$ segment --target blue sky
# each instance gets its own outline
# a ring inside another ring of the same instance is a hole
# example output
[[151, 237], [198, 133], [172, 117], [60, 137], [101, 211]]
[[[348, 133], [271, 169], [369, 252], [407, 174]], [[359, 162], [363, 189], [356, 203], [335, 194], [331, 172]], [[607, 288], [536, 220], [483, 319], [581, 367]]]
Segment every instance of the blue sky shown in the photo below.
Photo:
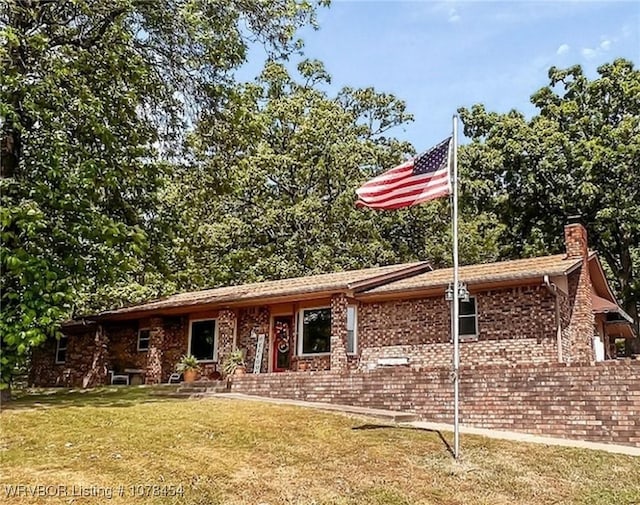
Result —
[[[377, 90], [392, 93], [406, 101], [416, 120], [408, 126], [394, 130], [395, 137], [411, 141], [420, 152], [450, 134], [451, 118], [458, 107], [484, 103], [489, 110], [505, 112], [515, 107], [529, 116], [536, 111], [528, 101], [532, 93], [547, 84], [548, 68], [554, 65], [563, 68], [579, 63], [591, 79], [597, 76], [596, 67], [622, 56], [640, 66], [640, 1], [509, 1], [499, 2], [477, 1], [354, 1], [334, 0], [330, 7], [319, 11], [319, 31], [305, 29], [300, 34], [305, 42], [304, 56], [322, 60], [333, 79], [331, 92], [346, 85], [357, 87], [374, 86]], [[259, 71], [259, 53], [252, 52], [252, 64], [242, 72]]]

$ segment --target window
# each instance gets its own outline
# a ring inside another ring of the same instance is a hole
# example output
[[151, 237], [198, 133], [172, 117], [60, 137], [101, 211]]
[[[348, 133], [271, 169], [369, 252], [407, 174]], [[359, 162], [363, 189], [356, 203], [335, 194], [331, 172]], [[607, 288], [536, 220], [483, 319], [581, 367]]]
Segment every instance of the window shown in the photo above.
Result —
[[470, 297], [468, 301], [459, 300], [459, 336], [477, 336], [477, 322], [476, 301], [476, 297]]
[[68, 336], [61, 336], [57, 341], [56, 353], [56, 357], [55, 362], [58, 363], [64, 363], [66, 360], [66, 355], [68, 340]]
[[138, 351], [146, 351], [149, 349], [150, 333], [150, 329], [146, 328], [143, 328], [138, 330]]
[[189, 353], [201, 361], [214, 361], [217, 348], [217, 326], [215, 318], [205, 320], [192, 320], [190, 326]]
[[299, 314], [298, 349], [300, 355], [330, 353], [331, 329], [331, 308], [302, 309]]
[[357, 347], [357, 307], [354, 305], [347, 307], [347, 345], [346, 349], [348, 354], [355, 354]]

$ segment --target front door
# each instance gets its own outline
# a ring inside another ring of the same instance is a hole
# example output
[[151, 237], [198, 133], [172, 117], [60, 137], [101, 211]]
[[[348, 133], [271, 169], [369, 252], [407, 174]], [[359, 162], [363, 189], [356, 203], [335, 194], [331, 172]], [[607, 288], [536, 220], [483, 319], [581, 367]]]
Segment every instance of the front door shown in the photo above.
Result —
[[290, 369], [292, 340], [292, 328], [293, 320], [292, 316], [274, 316], [272, 332], [273, 337], [272, 356], [272, 368], [274, 372], [284, 371]]

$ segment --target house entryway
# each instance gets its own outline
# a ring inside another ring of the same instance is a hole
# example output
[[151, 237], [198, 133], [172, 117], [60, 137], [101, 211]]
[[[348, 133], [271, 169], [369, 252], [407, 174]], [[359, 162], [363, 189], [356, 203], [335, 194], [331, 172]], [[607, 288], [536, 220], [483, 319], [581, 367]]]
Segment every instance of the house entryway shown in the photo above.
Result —
[[275, 372], [280, 372], [290, 370], [291, 366], [292, 346], [292, 334], [293, 316], [288, 315], [284, 316], [274, 316], [272, 320], [273, 324], [272, 331], [272, 339], [273, 345], [271, 346], [272, 370]]

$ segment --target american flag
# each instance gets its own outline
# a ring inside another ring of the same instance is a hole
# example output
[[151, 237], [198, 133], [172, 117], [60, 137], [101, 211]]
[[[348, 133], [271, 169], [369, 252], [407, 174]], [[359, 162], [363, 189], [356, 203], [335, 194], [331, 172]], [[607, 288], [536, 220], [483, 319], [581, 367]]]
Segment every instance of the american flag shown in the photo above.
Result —
[[400, 165], [389, 170], [365, 183], [356, 192], [358, 196], [356, 206], [363, 206], [376, 209], [391, 210], [415, 205], [447, 195], [451, 193], [451, 187], [449, 175], [449, 169], [452, 145], [452, 138], [449, 137], [428, 151]]

